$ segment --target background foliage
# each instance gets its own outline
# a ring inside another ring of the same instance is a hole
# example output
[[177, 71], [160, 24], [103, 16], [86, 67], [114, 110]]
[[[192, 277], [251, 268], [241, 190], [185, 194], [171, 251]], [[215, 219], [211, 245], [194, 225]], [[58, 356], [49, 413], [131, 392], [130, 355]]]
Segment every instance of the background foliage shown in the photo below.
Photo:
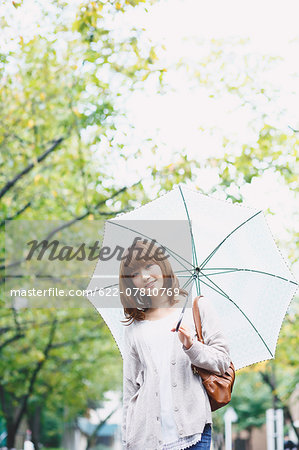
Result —
[[[282, 131], [266, 112], [259, 107], [261, 98], [271, 105], [276, 91], [269, 85], [259, 84], [257, 74], [275, 65], [275, 58], [265, 57], [253, 64], [244, 41], [210, 40], [208, 55], [203, 58], [180, 59], [173, 68], [164, 65], [162, 48], [152, 43], [137, 25], [128, 30], [124, 37], [113, 28], [113, 19], [135, 8], [149, 8], [152, 3], [137, 0], [101, 2], [76, 1], [75, 14], [68, 15], [69, 2], [50, 0], [42, 5], [43, 16], [50, 24], [47, 32], [33, 32], [31, 37], [19, 35], [10, 39], [12, 27], [4, 15], [1, 20], [5, 38], [0, 57], [0, 176], [1, 272], [5, 274], [4, 234], [6, 220], [65, 220], [69, 226], [78, 221], [107, 218], [131, 209], [170, 189], [180, 181], [192, 182], [205, 193], [224, 197], [234, 202], [243, 202], [244, 188], [267, 174], [276, 174], [282, 185], [295, 195], [298, 191], [298, 133], [291, 129]], [[6, 308], [2, 294], [0, 324], [0, 416], [4, 419], [8, 433], [8, 446], [13, 447], [16, 434], [24, 417], [29, 422], [35, 444], [58, 445], [63, 431], [63, 424], [88, 413], [90, 406], [100, 405], [107, 391], [121, 388], [121, 359], [114, 342], [99, 316], [90, 308], [72, 310], [50, 309], [27, 310]], [[131, 150], [125, 145], [135, 127], [126, 117], [125, 101], [129, 94], [146, 89], [150, 81], [156, 93], [165, 94], [173, 88], [166, 74], [172, 70], [186, 72], [190, 83], [198, 83], [214, 98], [228, 95], [239, 99], [241, 107], [250, 107], [256, 116], [252, 126], [256, 134], [255, 142], [243, 142], [238, 152], [234, 150], [235, 144], [223, 129], [221, 154], [195, 158], [184, 148], [170, 155], [167, 164], [157, 165], [160, 150], [154, 136], [144, 137], [153, 159], [143, 159], [143, 147]], [[299, 380], [298, 365], [297, 305], [295, 301], [283, 323], [275, 360], [254, 366], [239, 372], [232, 403], [239, 417], [238, 428], [249, 430], [264, 423], [266, 409], [273, 404], [284, 407], [287, 419], [292, 419], [287, 403]], [[147, 175], [134, 182], [122, 183], [110, 167], [125, 164], [133, 166], [137, 162], [141, 168], [147, 167]], [[287, 249], [292, 264], [298, 262], [298, 234], [290, 224], [288, 239], [279, 243]], [[217, 179], [210, 189], [203, 189], [200, 184], [201, 174], [207, 170]], [[6, 2], [8, 16], [12, 9], [26, 8], [27, 2]], [[222, 417], [224, 410], [215, 415], [215, 429], [222, 430]], [[239, 72], [230, 70], [235, 63], [241, 68]]]

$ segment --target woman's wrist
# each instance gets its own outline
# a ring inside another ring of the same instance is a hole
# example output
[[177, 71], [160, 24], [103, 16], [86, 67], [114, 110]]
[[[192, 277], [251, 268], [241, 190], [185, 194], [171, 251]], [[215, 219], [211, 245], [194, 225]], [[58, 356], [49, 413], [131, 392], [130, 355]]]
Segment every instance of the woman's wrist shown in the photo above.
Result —
[[191, 340], [191, 341], [186, 344], [188, 345], [184, 345], [184, 348], [187, 350], [189, 350], [193, 344], [193, 340]]

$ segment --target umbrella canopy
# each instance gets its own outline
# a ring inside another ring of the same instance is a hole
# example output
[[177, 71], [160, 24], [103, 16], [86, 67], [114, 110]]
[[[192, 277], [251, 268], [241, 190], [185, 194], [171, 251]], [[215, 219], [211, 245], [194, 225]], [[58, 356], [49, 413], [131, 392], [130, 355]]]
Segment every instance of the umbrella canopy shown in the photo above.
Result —
[[[124, 341], [123, 308], [119, 300], [118, 284], [121, 250], [130, 247], [136, 238], [155, 240], [167, 253], [174, 272], [178, 278], [180, 286], [190, 289], [193, 297], [200, 294], [207, 297], [217, 311], [221, 322], [222, 330], [227, 339], [232, 359], [236, 369], [261, 361], [274, 358], [276, 345], [281, 325], [289, 305], [298, 285], [278, 249], [262, 212], [239, 204], [233, 204], [204, 195], [180, 185], [164, 195], [130, 212], [107, 221], [102, 246], [103, 253], [98, 262], [88, 288], [88, 298], [102, 316], [112, 333], [122, 355]], [[103, 248], [112, 249], [110, 255]]]

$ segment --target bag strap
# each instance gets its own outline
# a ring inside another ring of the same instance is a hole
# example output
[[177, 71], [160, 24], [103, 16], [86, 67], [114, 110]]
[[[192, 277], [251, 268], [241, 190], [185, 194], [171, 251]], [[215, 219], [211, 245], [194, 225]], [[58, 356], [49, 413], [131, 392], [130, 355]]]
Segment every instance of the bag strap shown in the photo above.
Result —
[[195, 325], [197, 336], [199, 341], [203, 343], [204, 343], [203, 337], [202, 334], [202, 330], [200, 314], [198, 304], [198, 299], [204, 296], [198, 296], [200, 297], [195, 297], [193, 301], [192, 312], [193, 310], [193, 318]]

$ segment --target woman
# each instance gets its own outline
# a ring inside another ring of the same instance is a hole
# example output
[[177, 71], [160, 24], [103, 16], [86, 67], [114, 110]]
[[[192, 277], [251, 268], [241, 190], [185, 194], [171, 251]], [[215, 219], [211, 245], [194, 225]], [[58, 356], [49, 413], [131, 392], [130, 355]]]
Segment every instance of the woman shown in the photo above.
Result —
[[227, 370], [230, 364], [229, 350], [221, 333], [213, 310], [207, 299], [200, 297], [199, 306], [202, 324], [202, 331], [205, 344], [200, 343], [195, 337], [195, 331], [191, 308], [187, 309], [177, 335], [174, 332], [178, 317], [187, 292], [180, 288], [178, 281], [167, 258], [162, 259], [157, 257], [157, 247], [145, 241], [134, 241], [134, 247], [126, 251], [130, 258], [121, 262], [119, 283], [121, 300], [126, 318], [125, 347], [123, 374], [123, 411], [122, 438], [124, 448], [136, 450], [155, 450], [210, 449], [212, 416], [209, 400], [200, 378], [191, 371], [191, 363], [222, 375]]

